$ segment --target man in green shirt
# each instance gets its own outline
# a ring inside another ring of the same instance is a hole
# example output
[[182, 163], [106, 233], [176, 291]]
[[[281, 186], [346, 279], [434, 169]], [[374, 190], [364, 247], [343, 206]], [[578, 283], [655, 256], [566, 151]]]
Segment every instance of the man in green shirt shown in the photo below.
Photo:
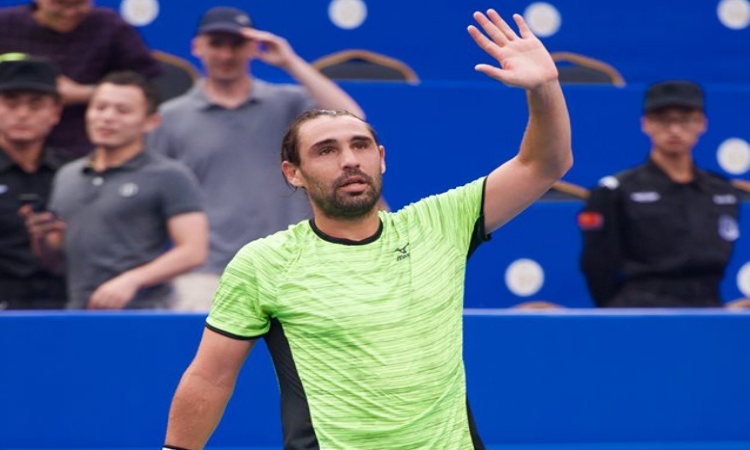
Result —
[[481, 63], [476, 69], [502, 82], [526, 89], [531, 117], [518, 154], [483, 178], [408, 206], [396, 213], [378, 211], [385, 152], [368, 123], [344, 111], [315, 110], [302, 115], [291, 125], [282, 145], [282, 170], [289, 183], [308, 192], [315, 218], [245, 246], [226, 267], [195, 359], [182, 378], [171, 407], [165, 449], [202, 449], [219, 421], [233, 388], [240, 368], [257, 338], [264, 337], [273, 358], [282, 394], [283, 445], [288, 449], [483, 449], [468, 409], [461, 347], [464, 274], [468, 254], [492, 232], [532, 203], [570, 168], [572, 161], [568, 113], [551, 56], [518, 15], [514, 16], [520, 36], [493, 10], [473, 15], [485, 34], [472, 25], [468, 31], [481, 48], [498, 61], [499, 68]]

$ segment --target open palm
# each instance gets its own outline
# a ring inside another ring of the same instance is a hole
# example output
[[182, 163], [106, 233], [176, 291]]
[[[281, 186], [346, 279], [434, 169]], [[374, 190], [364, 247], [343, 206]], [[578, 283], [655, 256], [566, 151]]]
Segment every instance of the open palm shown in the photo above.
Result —
[[506, 84], [527, 89], [532, 89], [553, 80], [557, 79], [558, 74], [556, 66], [549, 53], [541, 42], [531, 31], [521, 16], [517, 14], [513, 16], [514, 20], [518, 27], [520, 36], [509, 26], [495, 10], [489, 9], [486, 15], [479, 12], [474, 13], [474, 18], [484, 33], [472, 25], [468, 27], [468, 32], [481, 49], [498, 61], [499, 67], [486, 64], [478, 64], [475, 69]]

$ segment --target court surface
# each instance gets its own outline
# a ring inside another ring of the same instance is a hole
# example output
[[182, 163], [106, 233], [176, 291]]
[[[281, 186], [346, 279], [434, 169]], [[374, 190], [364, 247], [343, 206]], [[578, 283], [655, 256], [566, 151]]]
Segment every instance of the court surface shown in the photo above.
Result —
[[[519, 445], [515, 444], [501, 445], [488, 445], [486, 450], [750, 450], [750, 442], [704, 442], [702, 443], [624, 443], [602, 444], [549, 444]], [[205, 450], [283, 450], [282, 447], [209, 447]], [[154, 448], [118, 448], [96, 449], [87, 448], [73, 449], [67, 448], [64, 450], [154, 450]], [[60, 449], [6, 449], [4, 450], [58, 450]]]

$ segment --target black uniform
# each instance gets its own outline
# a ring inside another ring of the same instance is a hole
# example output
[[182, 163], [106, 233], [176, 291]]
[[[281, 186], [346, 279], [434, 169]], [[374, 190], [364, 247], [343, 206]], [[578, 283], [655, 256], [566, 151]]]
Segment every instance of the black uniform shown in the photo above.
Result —
[[0, 149], [0, 309], [55, 309], [64, 307], [66, 300], [65, 278], [51, 273], [44, 269], [31, 250], [29, 236], [22, 219], [18, 214], [21, 203], [19, 197], [23, 194], [35, 194], [44, 205], [49, 197], [53, 176], [64, 161], [50, 150], [45, 150], [37, 171], [33, 173], [25, 172]]
[[579, 215], [578, 220], [584, 236], [581, 264], [591, 294], [597, 306], [616, 307], [702, 307], [721, 306], [719, 285], [731, 255], [734, 241], [739, 237], [738, 219], [739, 193], [724, 177], [695, 168], [695, 179], [689, 183], [674, 183], [654, 162], [650, 161], [641, 166], [602, 180], [599, 187], [593, 190], [584, 210]]

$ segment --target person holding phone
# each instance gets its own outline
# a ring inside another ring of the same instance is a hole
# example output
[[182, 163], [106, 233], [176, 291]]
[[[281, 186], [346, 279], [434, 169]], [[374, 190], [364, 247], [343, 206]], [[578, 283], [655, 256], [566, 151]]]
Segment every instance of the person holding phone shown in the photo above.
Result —
[[58, 273], [54, 273], [43, 267], [32, 252], [27, 231], [19, 211], [26, 210], [44, 211], [50, 193], [53, 176], [64, 161], [57, 151], [44, 145], [49, 133], [59, 120], [63, 103], [56, 87], [57, 67], [49, 61], [18, 53], [0, 55], [0, 310], [11, 309], [60, 309], [66, 304], [66, 291], [64, 278]]

